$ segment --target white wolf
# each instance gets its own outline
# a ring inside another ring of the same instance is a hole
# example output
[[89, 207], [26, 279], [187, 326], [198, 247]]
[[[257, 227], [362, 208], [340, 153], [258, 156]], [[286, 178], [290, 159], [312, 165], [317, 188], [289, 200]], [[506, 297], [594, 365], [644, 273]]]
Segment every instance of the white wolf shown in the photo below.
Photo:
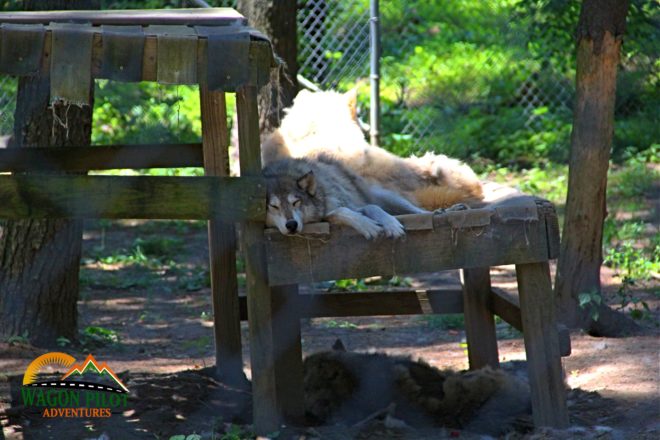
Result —
[[279, 159], [288, 157], [313, 159], [321, 155], [333, 158], [371, 183], [403, 195], [412, 203], [430, 211], [449, 207], [459, 203], [469, 204], [481, 201], [483, 197], [482, 186], [478, 178], [468, 166], [455, 159], [431, 153], [418, 157], [401, 158], [381, 148], [369, 145], [365, 140], [356, 118], [356, 91], [341, 94], [336, 92], [320, 92], [314, 93], [303, 90], [297, 96], [292, 107], [287, 109], [280, 128], [265, 136], [262, 145], [262, 158], [265, 165]]

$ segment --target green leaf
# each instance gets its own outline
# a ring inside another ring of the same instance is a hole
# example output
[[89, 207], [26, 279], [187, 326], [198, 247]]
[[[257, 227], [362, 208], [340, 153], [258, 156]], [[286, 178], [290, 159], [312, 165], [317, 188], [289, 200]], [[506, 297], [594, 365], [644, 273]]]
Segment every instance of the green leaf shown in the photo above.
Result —
[[592, 301], [592, 298], [590, 293], [581, 293], [578, 295], [579, 305], [579, 306], [583, 308]]

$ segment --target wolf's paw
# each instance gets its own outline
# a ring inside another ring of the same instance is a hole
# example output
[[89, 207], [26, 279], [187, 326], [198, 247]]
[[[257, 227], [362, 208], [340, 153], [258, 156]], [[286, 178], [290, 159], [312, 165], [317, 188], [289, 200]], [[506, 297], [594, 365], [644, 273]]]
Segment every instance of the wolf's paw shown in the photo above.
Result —
[[402, 224], [394, 217], [391, 216], [386, 218], [381, 221], [382, 228], [385, 236], [389, 238], [398, 238], [405, 235], [405, 230]]
[[368, 240], [374, 239], [383, 231], [383, 227], [379, 224], [373, 220], [365, 216], [363, 216], [360, 221], [354, 224], [353, 227]]
[[459, 203], [446, 208], [439, 208], [432, 212], [435, 214], [442, 214], [446, 212], [461, 211], [470, 209], [470, 207], [465, 204], [461, 203]]

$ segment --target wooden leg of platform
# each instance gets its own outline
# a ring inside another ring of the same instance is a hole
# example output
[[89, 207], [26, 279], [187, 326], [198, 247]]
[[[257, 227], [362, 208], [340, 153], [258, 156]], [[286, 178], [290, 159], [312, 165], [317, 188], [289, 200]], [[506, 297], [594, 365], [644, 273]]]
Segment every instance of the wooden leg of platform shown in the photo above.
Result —
[[491, 290], [490, 271], [488, 267], [480, 268], [462, 269], [461, 273], [462, 277], [465, 327], [468, 350], [469, 365], [471, 370], [478, 369], [488, 365], [494, 368], [499, 368], [498, 351], [493, 311], [490, 305]]
[[[264, 236], [264, 222], [245, 222], [242, 231], [242, 241], [246, 264], [247, 303], [250, 340], [250, 349], [252, 381], [253, 416], [254, 428], [257, 435], [267, 435], [279, 429], [279, 420], [275, 374], [275, 350], [273, 329], [272, 302], [271, 292], [268, 283]], [[261, 176], [259, 120], [257, 101], [258, 89], [253, 86], [246, 86], [239, 89], [236, 96], [238, 118], [241, 176]]]
[[520, 300], [522, 322], [532, 400], [533, 417], [535, 426], [548, 426], [564, 429], [568, 424], [568, 415], [566, 403], [566, 392], [563, 379], [557, 328], [555, 303], [552, 289], [548, 262], [516, 265], [516, 269]]
[[[217, 219], [213, 219], [208, 222], [208, 238], [215, 341], [216, 371], [220, 380], [231, 385], [242, 387], [247, 383], [243, 370], [238, 292], [236, 268], [236, 237], [234, 225]], [[223, 91], [210, 91], [204, 86], [200, 86], [201, 119], [205, 174], [211, 176], [227, 176], [229, 172], [228, 145], [229, 145], [225, 96]]]
[[273, 310], [273, 330], [275, 353], [275, 376], [279, 410], [282, 417], [288, 424], [302, 424], [304, 416], [303, 371], [301, 340], [300, 310], [297, 304], [298, 294], [298, 285], [293, 285], [271, 287], [271, 291]]

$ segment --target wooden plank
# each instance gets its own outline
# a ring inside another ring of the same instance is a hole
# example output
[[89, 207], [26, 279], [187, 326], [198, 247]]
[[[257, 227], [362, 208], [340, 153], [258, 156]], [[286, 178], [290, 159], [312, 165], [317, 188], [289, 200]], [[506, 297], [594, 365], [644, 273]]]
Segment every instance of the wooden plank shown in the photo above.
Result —
[[[296, 302], [301, 317], [308, 318], [331, 317], [386, 316], [409, 315], [420, 315], [426, 313], [419, 299], [419, 291], [369, 291], [367, 292], [324, 293], [300, 295]], [[463, 313], [463, 289], [449, 288], [424, 291], [428, 299], [432, 314], [458, 314]], [[241, 320], [247, 320], [247, 303], [245, 297], [239, 297], [239, 305]]]
[[523, 331], [522, 324], [522, 320], [520, 312], [520, 307], [518, 297], [510, 294], [503, 290], [498, 288], [491, 288], [491, 301], [493, 312], [509, 324], [521, 332]]
[[368, 241], [351, 229], [332, 226], [330, 237], [284, 236], [278, 232], [266, 231], [268, 254], [269, 278], [271, 285], [303, 283], [346, 278], [357, 278], [378, 275], [390, 276], [398, 274], [431, 272], [444, 270], [547, 261], [548, 257], [547, 235], [544, 221], [528, 222], [500, 222], [495, 218], [490, 225], [478, 228], [458, 229], [452, 228], [442, 216], [434, 216], [434, 230], [408, 231], [404, 239], [395, 240], [384, 238]]
[[539, 211], [542, 212], [545, 219], [548, 245], [548, 249], [549, 259], [555, 259], [559, 257], [560, 243], [560, 232], [557, 214], [553, 204], [546, 200], [537, 198], [536, 200]]
[[264, 219], [264, 209], [265, 188], [262, 179], [254, 177], [248, 178], [124, 176], [31, 175], [0, 175], [0, 218], [10, 219], [77, 218], [126, 218], [149, 219], [207, 219], [220, 216], [230, 222], [248, 219]]
[[468, 347], [468, 357], [471, 370], [479, 369], [488, 365], [494, 368], [499, 368], [498, 350], [494, 318], [490, 301], [491, 291], [490, 271], [489, 267], [464, 269], [461, 272], [463, 288], [464, 310], [466, 336]]
[[0, 23], [31, 24], [47, 24], [51, 22], [76, 23], [89, 23], [96, 25], [187, 25], [193, 26], [198, 25], [228, 26], [233, 25], [247, 25], [247, 20], [233, 8], [210, 8], [206, 9], [194, 8], [188, 9], [123, 10], [85, 11], [54, 11], [6, 12], [0, 13]]
[[[249, 52], [250, 64], [244, 68], [251, 70], [249, 84], [261, 86], [269, 82], [272, 53], [270, 42], [259, 40], [253, 40], [250, 45]], [[157, 59], [158, 47], [157, 36], [145, 36], [142, 66], [142, 81], [157, 81]], [[103, 42], [101, 33], [94, 33], [92, 47], [92, 77], [96, 79], [106, 79], [103, 74]], [[52, 39], [52, 33], [47, 30], [44, 41], [44, 49], [42, 59], [41, 75], [49, 75], [50, 60]], [[207, 39], [200, 37], [197, 46], [198, 72], [206, 72], [207, 68], [205, 63], [207, 48]], [[200, 75], [199, 79], [201, 83], [205, 82], [205, 75]]]
[[303, 359], [301, 343], [300, 308], [298, 304], [298, 285], [289, 286], [279, 286], [271, 289], [272, 300], [273, 332], [275, 352], [275, 371], [278, 406], [281, 417], [286, 423], [301, 426], [304, 422], [303, 365]]
[[535, 426], [549, 426], [557, 428], [565, 428], [568, 424], [568, 415], [566, 403], [566, 391], [564, 386], [557, 328], [556, 309], [551, 283], [548, 262], [543, 263], [523, 264], [516, 265], [516, 270], [520, 295], [520, 302], [529, 377], [532, 399], [533, 418]]
[[199, 167], [203, 165], [202, 145], [198, 143], [190, 144], [153, 144], [131, 145], [111, 145], [84, 147], [63, 147], [51, 148], [47, 147], [13, 148], [0, 149], [0, 172], [51, 171], [83, 172], [91, 170], [158, 168], [183, 167]]
[[[416, 315], [425, 313], [417, 291], [404, 291], [394, 292], [370, 291], [368, 292], [332, 293], [302, 295], [300, 300], [301, 316], [306, 317], [332, 317], [373, 316]], [[441, 314], [463, 313], [462, 290], [454, 288], [450, 289], [430, 290], [425, 292], [428, 298], [432, 313]]]
[[[506, 322], [521, 332], [523, 332], [522, 321], [518, 296], [510, 294], [502, 289], [496, 288], [491, 288], [491, 300], [493, 312]], [[558, 323], [558, 333], [560, 356], [565, 357], [570, 356], [572, 348], [571, 347], [570, 333], [569, 329]]]
[[[220, 379], [227, 383], [240, 386], [247, 383], [243, 371], [237, 275], [236, 270], [236, 234], [234, 223], [223, 222], [221, 218], [213, 218], [208, 221], [209, 258], [213, 309], [214, 313], [214, 332], [216, 363], [216, 371]], [[229, 176], [228, 144], [229, 140], [227, 125], [226, 105], [224, 92], [212, 92], [201, 86], [200, 97], [204, 164], [205, 174], [209, 176]]]
[[[279, 418], [276, 382], [275, 355], [276, 349], [272, 315], [273, 307], [267, 273], [266, 252], [264, 244], [264, 226], [263, 217], [260, 222], [253, 221], [242, 223], [242, 238], [246, 264], [247, 296], [249, 323], [251, 365], [252, 375], [253, 425], [257, 435], [266, 435], [279, 429]], [[261, 176], [259, 120], [257, 101], [258, 90], [255, 86], [240, 88], [236, 96], [238, 119], [240, 166], [242, 176]], [[265, 196], [261, 201], [264, 206]]]

